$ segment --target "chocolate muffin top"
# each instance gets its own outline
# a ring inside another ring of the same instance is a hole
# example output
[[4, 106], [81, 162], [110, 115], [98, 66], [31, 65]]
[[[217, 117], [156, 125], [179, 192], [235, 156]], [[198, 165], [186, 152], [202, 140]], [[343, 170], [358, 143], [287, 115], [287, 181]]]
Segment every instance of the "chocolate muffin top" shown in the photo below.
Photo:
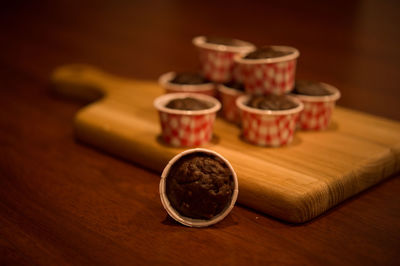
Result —
[[210, 36], [205, 38], [207, 39], [205, 40], [207, 43], [216, 44], [231, 46], [244, 46], [242, 45], [244, 44], [239, 41], [231, 38], [219, 37]]
[[173, 208], [182, 215], [187, 217], [199, 219], [210, 219], [223, 211], [230, 203], [234, 189], [234, 182], [231, 170], [221, 159], [215, 156], [204, 153], [193, 153], [182, 157], [173, 164], [166, 179], [166, 194]]
[[167, 109], [168, 108], [180, 110], [202, 110], [211, 108], [213, 106], [212, 103], [207, 102], [199, 100], [195, 98], [189, 97], [185, 97], [187, 98], [182, 98], [174, 99], [168, 102], [166, 105]]
[[268, 95], [266, 96], [252, 96], [249, 100], [246, 105], [250, 107], [259, 109], [264, 110], [286, 110], [294, 108], [298, 106], [298, 104], [297, 104], [284, 95]]
[[231, 81], [223, 84], [225, 85], [223, 86], [227, 86], [226, 87], [240, 91], [245, 91], [245, 88], [243, 83], [235, 82], [236, 81]]
[[293, 91], [293, 93], [311, 96], [323, 96], [332, 95], [333, 93], [327, 89], [321, 84], [317, 82], [305, 81], [296, 81], [295, 87]]
[[246, 59], [257, 59], [274, 58], [283, 56], [291, 54], [291, 52], [278, 50], [270, 46], [265, 46], [260, 48], [259, 48], [252, 52], [248, 54], [243, 58]]
[[185, 72], [183, 73], [177, 73], [174, 78], [170, 81], [170, 83], [179, 84], [183, 84], [181, 85], [187, 84], [194, 85], [199, 84], [203, 84], [211, 82], [208, 80], [200, 74], [198, 73], [193, 73]]

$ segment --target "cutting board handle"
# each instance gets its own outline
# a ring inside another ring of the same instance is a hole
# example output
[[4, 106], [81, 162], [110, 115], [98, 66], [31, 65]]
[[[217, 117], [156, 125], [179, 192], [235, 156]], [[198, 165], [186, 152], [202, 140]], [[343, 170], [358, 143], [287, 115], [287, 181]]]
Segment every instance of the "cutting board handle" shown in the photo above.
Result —
[[56, 92], [66, 97], [92, 101], [101, 98], [110, 92], [110, 90], [118, 88], [119, 79], [96, 68], [89, 65], [79, 64], [73, 64], [69, 65], [66, 65], [56, 68], [51, 77], [51, 82]]

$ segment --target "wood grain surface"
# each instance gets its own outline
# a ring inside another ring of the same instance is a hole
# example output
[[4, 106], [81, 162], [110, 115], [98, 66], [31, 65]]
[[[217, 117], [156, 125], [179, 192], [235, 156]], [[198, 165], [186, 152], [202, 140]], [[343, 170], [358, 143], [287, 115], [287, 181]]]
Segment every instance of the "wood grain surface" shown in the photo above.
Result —
[[[218, 152], [230, 161], [238, 176], [240, 193], [238, 201], [246, 206], [289, 222], [298, 223], [308, 221], [346, 199], [398, 172], [400, 168], [400, 123], [354, 111], [336, 106], [329, 130], [312, 132], [297, 131], [293, 142], [285, 147], [275, 148], [263, 148], [248, 144], [240, 139], [240, 128], [218, 117], [215, 123], [213, 140], [204, 147]], [[155, 82], [126, 79], [106, 73], [92, 66], [75, 64], [62, 66], [55, 69], [52, 75], [51, 80], [54, 90], [61, 95], [89, 100], [95, 95], [103, 95], [100, 99], [79, 111], [74, 120], [75, 135], [80, 140], [115, 155], [139, 164], [160, 174], [171, 158], [186, 148], [175, 148], [164, 145], [160, 139], [160, 129], [157, 112], [153, 105], [155, 98], [165, 93], [164, 89]]]
[[344, 93], [339, 105], [390, 118], [400, 120], [399, 98], [400, 64], [399, 4], [395, 1], [335, 1], [335, 5], [321, 1], [287, 1], [280, 3], [257, 1], [231, 1], [227, 3], [211, 1], [136, 1], [84, 1], [8, 1], [0, 9], [0, 265], [21, 265], [150, 264], [179, 264], [202, 265], [206, 264], [241, 265], [245, 264], [314, 265], [397, 265], [400, 258], [400, 181], [398, 174], [309, 222], [299, 225], [287, 224], [239, 204], [227, 218], [215, 226], [199, 230], [180, 226], [167, 217], [158, 197], [158, 175], [139, 166], [101, 152], [73, 139], [73, 117], [87, 102], [68, 101], [51, 93], [48, 87], [51, 71], [57, 66], [70, 63], [85, 63], [98, 66], [109, 72], [132, 78], [155, 79], [163, 72], [196, 68], [198, 63], [190, 41], [193, 36], [201, 34], [232, 36], [251, 41], [258, 45], [276, 43], [293, 45], [301, 51], [298, 72], [299, 77], [323, 81], [336, 85]]

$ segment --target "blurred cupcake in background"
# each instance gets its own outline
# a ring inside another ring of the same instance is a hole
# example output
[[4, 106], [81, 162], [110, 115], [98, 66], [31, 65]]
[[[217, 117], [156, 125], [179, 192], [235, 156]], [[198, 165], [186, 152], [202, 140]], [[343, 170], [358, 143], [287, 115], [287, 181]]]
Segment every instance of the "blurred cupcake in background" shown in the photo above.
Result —
[[327, 129], [330, 123], [332, 114], [337, 100], [339, 99], [341, 95], [339, 90], [335, 87], [326, 83], [301, 80], [298, 80], [293, 91], [293, 96], [298, 98], [304, 105], [304, 108], [300, 115], [300, 118], [298, 124], [300, 129], [307, 130], [322, 130]]
[[297, 59], [299, 56], [299, 51], [293, 47], [283, 46], [265, 46], [251, 52], [240, 56], [235, 57], [235, 62], [238, 64], [239, 72], [245, 86], [246, 93], [253, 94], [260, 94], [264, 95], [271, 94], [280, 95], [289, 93], [293, 89], [294, 85]]
[[240, 113], [236, 103], [237, 98], [244, 95], [244, 86], [242, 83], [231, 81], [231, 82], [220, 84], [218, 86], [219, 97], [221, 101], [222, 105], [222, 115], [227, 121], [235, 123], [240, 125]]
[[179, 73], [173, 72], [169, 72], [160, 76], [158, 81], [160, 85], [166, 90], [166, 93], [174, 93], [181, 92], [206, 94], [204, 95], [215, 96], [216, 92], [215, 84], [209, 80], [199, 73], [193, 72], [185, 72]]
[[207, 79], [219, 83], [223, 83], [232, 80], [235, 67], [234, 57], [237, 55], [241, 55], [246, 54], [254, 50], [255, 46], [251, 43], [236, 39], [215, 37], [198, 36], [194, 38], [192, 42], [198, 49], [199, 57], [202, 69], [202, 72]]

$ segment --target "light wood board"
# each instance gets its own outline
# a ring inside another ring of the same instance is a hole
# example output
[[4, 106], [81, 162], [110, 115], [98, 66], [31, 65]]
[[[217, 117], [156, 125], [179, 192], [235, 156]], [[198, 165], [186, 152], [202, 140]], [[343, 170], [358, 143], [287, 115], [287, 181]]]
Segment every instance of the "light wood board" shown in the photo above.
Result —
[[[239, 196], [238, 201], [242, 204], [283, 220], [296, 223], [305, 222], [319, 215], [344, 200], [381, 181], [400, 170], [400, 123], [386, 119], [339, 107], [336, 107], [330, 128], [322, 132], [297, 132], [291, 145], [279, 148], [269, 148], [259, 147], [243, 142], [240, 138], [240, 129], [220, 118], [216, 121], [213, 141], [204, 147], [217, 151], [229, 160], [237, 173], [239, 181]], [[54, 71], [52, 79], [56, 91], [66, 96], [90, 100], [99, 99], [77, 113], [74, 124], [77, 138], [87, 143], [161, 173], [162, 169], [172, 157], [184, 149], [168, 147], [159, 142], [160, 129], [157, 112], [153, 107], [153, 100], [165, 91], [155, 82], [130, 80], [110, 75], [89, 66], [81, 65], [62, 66]]]

